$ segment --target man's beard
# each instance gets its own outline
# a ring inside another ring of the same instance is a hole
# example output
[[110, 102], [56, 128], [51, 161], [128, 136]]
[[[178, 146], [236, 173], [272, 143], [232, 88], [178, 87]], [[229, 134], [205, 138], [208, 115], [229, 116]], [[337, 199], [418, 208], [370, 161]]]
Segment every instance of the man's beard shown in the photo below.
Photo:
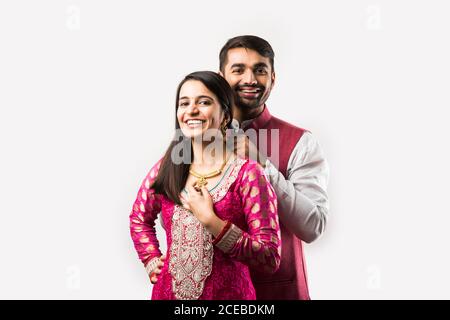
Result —
[[236, 86], [235, 89], [235, 99], [236, 103], [239, 108], [248, 110], [255, 109], [262, 105], [265, 101], [267, 99], [266, 94], [266, 88], [263, 86], [250, 86], [247, 85], [242, 87], [252, 87], [260, 90], [258, 96], [255, 98], [249, 98], [241, 97], [239, 93], [241, 86]]

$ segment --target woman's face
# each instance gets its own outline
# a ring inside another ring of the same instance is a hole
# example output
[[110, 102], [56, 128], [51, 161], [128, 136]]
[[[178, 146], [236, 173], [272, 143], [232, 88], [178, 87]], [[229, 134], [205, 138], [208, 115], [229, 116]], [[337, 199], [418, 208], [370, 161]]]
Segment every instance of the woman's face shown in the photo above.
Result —
[[221, 128], [224, 118], [224, 114], [216, 96], [201, 82], [196, 80], [188, 80], [181, 86], [178, 103], [177, 117], [180, 128], [185, 136], [191, 138], [204, 135], [207, 130], [214, 129], [215, 134]]

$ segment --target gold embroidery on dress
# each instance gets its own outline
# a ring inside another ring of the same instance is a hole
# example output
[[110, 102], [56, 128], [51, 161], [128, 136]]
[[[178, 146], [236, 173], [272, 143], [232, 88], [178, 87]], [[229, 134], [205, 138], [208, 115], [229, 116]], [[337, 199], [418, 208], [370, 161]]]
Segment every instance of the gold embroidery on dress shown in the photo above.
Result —
[[169, 264], [169, 271], [172, 276], [172, 289], [177, 299], [182, 300], [187, 300], [198, 299], [203, 292], [204, 282], [211, 272], [212, 268], [213, 255], [212, 236], [196, 218], [191, 212], [175, 204], [174, 213], [172, 219], [172, 237], [171, 252]]

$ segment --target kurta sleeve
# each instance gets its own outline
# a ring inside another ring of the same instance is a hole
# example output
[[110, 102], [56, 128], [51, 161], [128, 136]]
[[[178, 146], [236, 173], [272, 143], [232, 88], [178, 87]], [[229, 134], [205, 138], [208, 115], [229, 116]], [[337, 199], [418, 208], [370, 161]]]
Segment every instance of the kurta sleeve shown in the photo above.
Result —
[[144, 264], [148, 272], [150, 272], [156, 267], [156, 263], [161, 254], [158, 241], [156, 236], [155, 221], [159, 212], [161, 211], [161, 206], [160, 195], [155, 194], [153, 189], [150, 188], [156, 178], [160, 164], [160, 160], [149, 172], [143, 181], [140, 187], [130, 215], [130, 233], [136, 250], [140, 259]]
[[216, 245], [217, 247], [231, 256], [240, 260], [254, 268], [258, 268], [268, 273], [274, 273], [278, 268], [280, 263], [281, 251], [281, 240], [277, 210], [277, 201], [276, 194], [264, 173], [263, 169], [257, 162], [249, 162], [243, 174], [239, 190], [241, 197], [243, 210], [248, 227], [248, 233], [242, 230], [233, 223]]
[[328, 220], [329, 202], [327, 192], [327, 188], [329, 177], [329, 165], [318, 142], [310, 132], [305, 132], [302, 136], [292, 152], [288, 163], [287, 172], [287, 180], [269, 160], [266, 163], [266, 167], [265, 171], [276, 193], [279, 200], [279, 217], [284, 226], [304, 242], [311, 243], [323, 234]]

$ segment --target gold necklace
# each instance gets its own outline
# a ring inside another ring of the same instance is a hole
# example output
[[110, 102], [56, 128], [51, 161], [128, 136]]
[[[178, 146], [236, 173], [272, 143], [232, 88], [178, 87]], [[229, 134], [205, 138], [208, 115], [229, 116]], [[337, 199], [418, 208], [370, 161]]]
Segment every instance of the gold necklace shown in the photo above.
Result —
[[198, 173], [191, 169], [188, 171], [195, 177], [200, 179], [195, 182], [194, 188], [198, 190], [207, 185], [208, 183], [209, 182], [205, 179], [211, 178], [217, 176], [221, 174], [226, 164], [231, 156], [231, 153], [227, 158], [222, 164], [220, 168], [209, 173], [203, 175]]

